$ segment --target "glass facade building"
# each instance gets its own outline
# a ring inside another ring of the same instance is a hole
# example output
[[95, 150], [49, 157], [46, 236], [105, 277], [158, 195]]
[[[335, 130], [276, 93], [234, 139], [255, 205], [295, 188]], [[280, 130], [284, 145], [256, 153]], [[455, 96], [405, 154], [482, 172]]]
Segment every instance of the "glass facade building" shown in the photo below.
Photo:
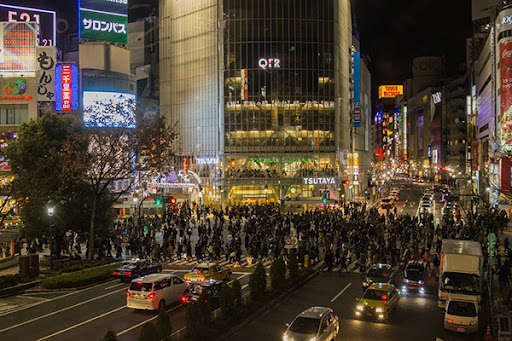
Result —
[[[224, 203], [274, 201], [290, 199], [318, 198], [328, 190], [330, 199], [338, 199], [340, 181], [344, 173], [343, 156], [350, 148], [350, 65], [352, 36], [351, 31], [350, 4], [348, 0], [208, 0], [161, 0], [160, 8], [161, 14], [160, 50], [161, 58], [161, 106], [169, 121], [180, 126], [182, 156], [189, 158], [190, 168], [196, 171], [212, 189], [210, 194], [221, 198]], [[328, 178], [329, 184], [308, 184], [308, 178]]]

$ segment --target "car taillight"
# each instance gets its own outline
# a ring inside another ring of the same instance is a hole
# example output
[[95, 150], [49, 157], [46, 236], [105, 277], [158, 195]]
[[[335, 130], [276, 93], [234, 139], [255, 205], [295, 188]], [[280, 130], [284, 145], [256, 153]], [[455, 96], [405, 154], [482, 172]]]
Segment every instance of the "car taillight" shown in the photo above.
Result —
[[205, 279], [203, 278], [198, 278], [197, 281], [200, 282], [204, 282]]
[[119, 272], [113, 272], [112, 275], [117, 276], [119, 275]]
[[187, 296], [182, 296], [181, 299], [182, 302], [188, 302], [189, 301], [189, 297]]
[[132, 298], [133, 298], [133, 295], [129, 292], [126, 293], [127, 297]]
[[153, 299], [155, 297], [155, 293], [150, 293], [147, 297], [146, 295], [146, 299]]
[[445, 319], [445, 322], [451, 324], [453, 324], [453, 320], [451, 319]]
[[387, 301], [388, 299], [387, 295], [381, 295], [381, 300], [383, 301]]
[[130, 272], [126, 272], [125, 271], [124, 276], [131, 277], [132, 273]]

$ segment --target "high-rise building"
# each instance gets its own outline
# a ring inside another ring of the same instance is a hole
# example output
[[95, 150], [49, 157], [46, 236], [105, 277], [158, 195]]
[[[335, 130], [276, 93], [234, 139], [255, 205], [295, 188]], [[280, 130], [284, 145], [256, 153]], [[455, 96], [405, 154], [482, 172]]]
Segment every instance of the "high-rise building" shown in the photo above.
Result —
[[260, 1], [234, 0], [160, 0], [160, 97], [161, 111], [167, 118], [169, 123], [178, 123], [180, 135], [179, 152], [185, 166], [201, 176], [203, 192], [198, 195], [206, 201], [212, 198], [221, 199], [223, 204], [251, 202], [317, 203], [319, 198], [340, 199], [354, 187], [348, 178], [354, 173], [356, 157], [349, 157], [355, 150], [351, 138], [364, 129], [357, 124], [353, 131], [351, 81], [352, 56], [351, 12], [349, 0], [308, 1], [304, 0]]

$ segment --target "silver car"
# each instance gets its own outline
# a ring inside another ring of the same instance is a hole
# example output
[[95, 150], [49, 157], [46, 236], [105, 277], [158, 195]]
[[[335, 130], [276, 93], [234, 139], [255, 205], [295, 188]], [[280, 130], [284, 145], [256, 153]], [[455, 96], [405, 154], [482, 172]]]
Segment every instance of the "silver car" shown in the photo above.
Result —
[[339, 331], [339, 321], [337, 316], [331, 308], [321, 307], [311, 307], [300, 314], [295, 318], [291, 324], [287, 324], [287, 329], [282, 338], [283, 341], [329, 341], [335, 339]]

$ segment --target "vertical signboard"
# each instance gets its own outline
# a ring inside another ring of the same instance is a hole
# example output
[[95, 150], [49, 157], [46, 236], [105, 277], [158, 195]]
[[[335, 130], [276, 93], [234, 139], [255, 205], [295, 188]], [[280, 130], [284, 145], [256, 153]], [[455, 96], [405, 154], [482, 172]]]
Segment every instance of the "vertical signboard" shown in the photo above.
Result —
[[353, 60], [354, 73], [353, 71], [354, 79], [354, 127], [361, 127], [361, 102], [360, 98], [361, 90], [361, 73], [360, 56], [360, 52], [354, 52], [353, 56]]
[[10, 5], [4, 4], [0, 4], [0, 22], [35, 22], [37, 25], [37, 46], [56, 46], [56, 12], [47, 10], [34, 8]]
[[67, 111], [76, 110], [78, 107], [78, 67], [76, 64], [66, 63], [56, 64], [55, 71], [55, 111]]
[[0, 73], [25, 72], [35, 72], [36, 68], [36, 55], [37, 33], [36, 22], [21, 22], [17, 23], [1, 22], [0, 25]]
[[246, 69], [242, 69], [241, 72], [241, 99], [244, 100], [248, 100], [248, 70]]
[[55, 47], [51, 46], [46, 46], [42, 47], [37, 47], [37, 84], [38, 88], [37, 93], [37, 101], [55, 101], [55, 96], [54, 92], [55, 86], [55, 73], [56, 55], [56, 51]]
[[512, 41], [507, 41], [499, 44], [500, 54], [500, 75], [501, 85], [500, 83], [501, 91], [501, 101], [500, 105], [501, 111], [501, 139], [502, 145], [512, 145]]
[[79, 9], [80, 16], [79, 20], [80, 24], [80, 31], [79, 29], [80, 38], [85, 39], [99, 40], [122, 43], [127, 43], [128, 13], [128, 0], [80, 0]]

